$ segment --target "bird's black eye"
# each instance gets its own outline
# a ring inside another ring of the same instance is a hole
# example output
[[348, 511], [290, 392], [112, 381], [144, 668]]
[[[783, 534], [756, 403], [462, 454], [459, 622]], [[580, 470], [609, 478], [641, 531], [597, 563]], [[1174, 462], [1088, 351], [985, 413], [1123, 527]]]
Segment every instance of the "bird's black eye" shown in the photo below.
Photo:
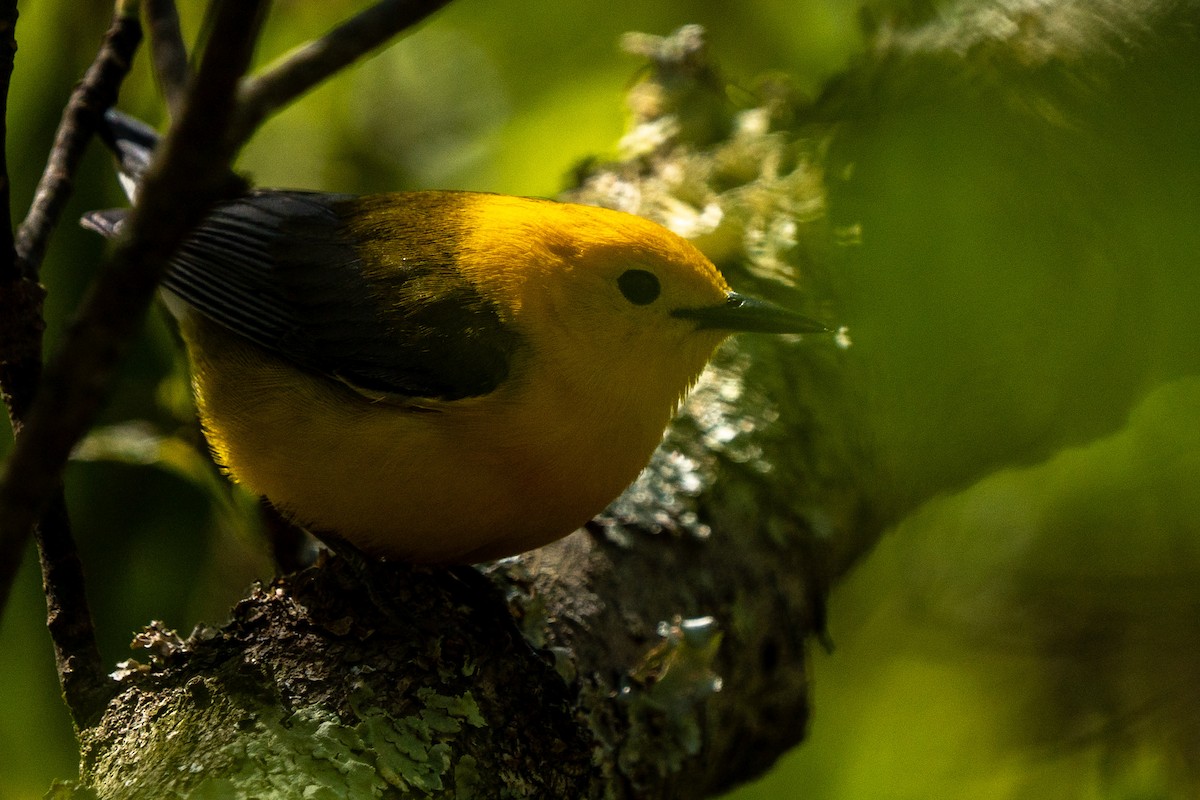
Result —
[[647, 305], [655, 301], [661, 295], [661, 286], [657, 277], [650, 271], [639, 269], [630, 269], [621, 274], [617, 280], [618, 286], [625, 298], [635, 305]]

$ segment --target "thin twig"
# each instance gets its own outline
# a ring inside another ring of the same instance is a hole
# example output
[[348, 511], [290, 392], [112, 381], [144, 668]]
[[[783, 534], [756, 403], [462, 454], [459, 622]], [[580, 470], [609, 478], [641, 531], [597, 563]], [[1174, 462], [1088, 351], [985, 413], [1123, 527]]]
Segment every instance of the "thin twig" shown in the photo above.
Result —
[[247, 68], [268, 0], [219, 0], [212, 39], [183, 108], [142, 186], [141, 201], [129, 218], [127, 233], [94, 283], [54, 358], [48, 363], [20, 437], [11, 452], [0, 485], [0, 613], [6, 600], [16, 563], [40, 512], [50, 500], [72, 448], [97, 415], [118, 364], [138, 330], [171, 254], [215, 200], [244, 188], [231, 178], [229, 167], [234, 152], [228, 134], [237, 83]]
[[26, 277], [36, 279], [46, 246], [71, 194], [73, 180], [79, 164], [105, 110], [116, 102], [118, 89], [128, 71], [142, 35], [136, 13], [120, 4], [97, 56], [70, 98], [63, 114], [48, 162], [38, 185], [31, 208], [18, 232], [16, 245], [19, 266]]
[[233, 129], [234, 142], [243, 142], [269, 116], [322, 81], [381, 45], [400, 32], [416, 24], [447, 4], [450, 0], [383, 0], [336, 27], [320, 38], [298, 48], [254, 77], [244, 80], [239, 95], [239, 110]]
[[39, 552], [47, 611], [47, 627], [54, 647], [56, 666], [65, 703], [77, 727], [82, 729], [94, 724], [115, 693], [117, 684], [107, 676], [98, 646], [87, 597], [82, 564], [71, 530], [61, 481], [53, 493], [34, 532]]
[[158, 83], [172, 117], [178, 117], [191, 73], [186, 46], [183, 40], [178, 13], [174, 0], [145, 0], [145, 9], [152, 61]]

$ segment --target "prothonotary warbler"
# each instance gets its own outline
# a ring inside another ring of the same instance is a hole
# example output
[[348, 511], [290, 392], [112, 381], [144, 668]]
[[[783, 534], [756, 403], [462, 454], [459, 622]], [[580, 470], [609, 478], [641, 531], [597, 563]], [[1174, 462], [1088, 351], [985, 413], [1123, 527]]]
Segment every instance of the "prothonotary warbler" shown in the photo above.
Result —
[[[369, 553], [416, 562], [467, 563], [514, 554], [544, 545], [575, 530], [614, 499], [646, 464], [680, 402], [722, 340], [734, 332], [805, 333], [825, 330], [822, 325], [797, 313], [733, 293], [712, 263], [686, 240], [643, 218], [607, 209], [485, 193], [433, 191], [357, 196], [299, 191], [256, 191], [215, 207], [173, 258], [162, 289], [188, 349], [199, 416], [215, 458], [230, 476], [315, 533], [331, 532]], [[110, 113], [110, 137], [130, 175], [148, 161], [154, 135], [134, 120]], [[85, 226], [116, 235], [124, 211], [89, 214]]]

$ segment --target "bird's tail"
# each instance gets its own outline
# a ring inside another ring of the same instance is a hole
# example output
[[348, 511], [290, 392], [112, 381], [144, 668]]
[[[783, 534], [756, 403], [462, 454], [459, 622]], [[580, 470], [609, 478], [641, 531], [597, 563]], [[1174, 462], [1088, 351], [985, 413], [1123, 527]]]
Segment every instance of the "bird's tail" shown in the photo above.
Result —
[[[110, 107], [105, 113], [98, 131], [100, 137], [116, 157], [118, 176], [123, 189], [132, 203], [136, 204], [141, 181], [151, 162], [159, 139], [158, 133], [152, 128], [139, 120]], [[108, 237], [114, 237], [119, 234], [125, 219], [128, 215], [128, 209], [107, 209], [85, 213], [80, 221], [82, 227]]]
[[151, 162], [159, 140], [158, 132], [145, 123], [110, 107], [105, 113], [98, 132], [100, 137], [117, 158], [117, 169], [124, 191], [135, 205], [141, 181]]

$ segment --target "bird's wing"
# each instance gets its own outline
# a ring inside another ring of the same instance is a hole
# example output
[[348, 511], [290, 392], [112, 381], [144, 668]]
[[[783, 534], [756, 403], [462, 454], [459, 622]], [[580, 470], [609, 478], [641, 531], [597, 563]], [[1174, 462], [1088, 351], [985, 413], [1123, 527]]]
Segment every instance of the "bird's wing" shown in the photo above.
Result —
[[[399, 238], [393, 224], [364, 224], [357, 217], [364, 200], [342, 195], [302, 192], [262, 191], [219, 205], [180, 248], [164, 280], [164, 287], [208, 319], [304, 369], [341, 380], [370, 395], [449, 400], [488, 394], [504, 380], [520, 338], [503, 322], [496, 308], [463, 280], [454, 263], [453, 237], [440, 228], [431, 232], [428, 215], [438, 208], [422, 208], [422, 194], [389, 196], [393, 214], [379, 216], [383, 221], [396, 216], [411, 223]], [[404, 202], [417, 207], [404, 211]]]

